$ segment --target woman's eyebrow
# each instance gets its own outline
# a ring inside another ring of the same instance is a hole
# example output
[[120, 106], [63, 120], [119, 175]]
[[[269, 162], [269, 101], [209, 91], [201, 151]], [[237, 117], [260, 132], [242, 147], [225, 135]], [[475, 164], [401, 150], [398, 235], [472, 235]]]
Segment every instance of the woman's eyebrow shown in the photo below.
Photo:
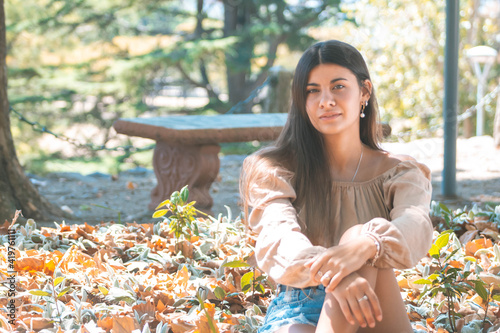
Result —
[[[347, 81], [347, 79], [343, 78], [336, 78], [332, 80], [331, 79], [330, 84], [332, 84], [338, 81], [345, 80]], [[308, 83], [307, 86], [319, 86], [319, 84], [311, 82], [312, 83]]]

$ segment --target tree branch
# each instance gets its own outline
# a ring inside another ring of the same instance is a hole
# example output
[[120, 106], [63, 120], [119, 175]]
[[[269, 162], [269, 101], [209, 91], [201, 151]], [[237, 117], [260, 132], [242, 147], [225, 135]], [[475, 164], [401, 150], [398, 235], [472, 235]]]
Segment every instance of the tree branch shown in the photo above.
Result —
[[268, 70], [273, 66], [276, 59], [276, 55], [277, 49], [281, 43], [283, 43], [287, 36], [287, 34], [282, 34], [276, 38], [271, 42], [269, 43], [268, 52], [268, 58], [266, 64], [262, 67], [260, 72], [255, 79], [250, 85], [252, 91], [262, 84], [266, 79], [268, 75]]
[[[200, 87], [206, 89], [208, 94], [209, 98], [214, 99], [219, 103], [223, 103], [220, 99], [218, 94], [214, 91], [212, 87], [208, 81], [208, 77], [206, 78], [206, 82], [200, 82], [196, 81], [190, 77], [188, 73], [185, 71], [180, 62], [179, 61], [176, 65], [184, 79], [190, 83], [192, 85], [196, 87]], [[203, 61], [201, 66], [199, 67], [204, 66]]]

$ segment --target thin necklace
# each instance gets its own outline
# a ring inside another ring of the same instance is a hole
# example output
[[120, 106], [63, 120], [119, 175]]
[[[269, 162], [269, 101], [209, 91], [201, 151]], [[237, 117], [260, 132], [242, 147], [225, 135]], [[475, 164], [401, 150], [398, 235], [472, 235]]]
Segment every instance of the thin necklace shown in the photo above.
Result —
[[352, 183], [357, 175], [363, 155], [363, 146], [361, 146], [361, 152], [359, 160], [357, 166], [355, 173], [351, 181]]

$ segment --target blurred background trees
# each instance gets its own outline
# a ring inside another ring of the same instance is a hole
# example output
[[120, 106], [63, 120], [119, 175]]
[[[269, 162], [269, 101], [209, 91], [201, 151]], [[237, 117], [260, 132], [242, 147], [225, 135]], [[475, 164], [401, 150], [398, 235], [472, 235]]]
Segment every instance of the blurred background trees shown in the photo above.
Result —
[[[10, 104], [17, 111], [57, 132], [84, 143], [115, 145], [125, 143], [115, 138], [110, 126], [116, 118], [150, 115], [201, 113], [224, 113], [265, 82], [270, 67], [279, 65], [292, 71], [302, 51], [316, 40], [341, 39], [359, 48], [368, 61], [379, 99], [383, 120], [391, 123], [394, 132], [427, 128], [441, 123], [442, 104], [444, 37], [444, 2], [428, 0], [343, 0], [306, 1], [234, 0], [137, 1], [93, 0], [11, 0], [6, 3], [7, 53]], [[464, 111], [476, 103], [475, 92], [477, 80], [463, 52], [476, 45], [487, 45], [499, 49], [500, 14], [492, 9], [499, 0], [461, 0], [460, 110]], [[119, 154], [81, 149], [32, 131], [32, 127], [12, 116], [12, 131], [20, 159], [29, 170], [35, 171], [46, 168], [48, 159], [83, 156], [87, 159]], [[496, 99], [486, 105], [486, 133], [491, 135]], [[499, 70], [498, 61], [490, 73], [488, 92], [498, 85]], [[259, 111], [253, 100], [239, 111]], [[138, 159], [126, 154], [112, 158], [119, 161]], [[143, 142], [134, 139], [133, 144], [139, 145]], [[475, 117], [469, 119], [472, 129]]]

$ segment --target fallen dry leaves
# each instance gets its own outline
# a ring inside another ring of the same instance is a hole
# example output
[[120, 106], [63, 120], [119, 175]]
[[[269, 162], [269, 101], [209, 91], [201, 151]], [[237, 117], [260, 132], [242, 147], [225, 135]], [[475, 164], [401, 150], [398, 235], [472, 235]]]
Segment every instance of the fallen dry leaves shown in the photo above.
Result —
[[[218, 220], [197, 219], [200, 236], [193, 236], [188, 240], [177, 240], [168, 232], [168, 222], [141, 225], [134, 223], [124, 225], [111, 223], [94, 226], [56, 224], [54, 228], [37, 229], [35, 221], [31, 220], [24, 226], [16, 225], [15, 268], [17, 272], [16, 291], [16, 320], [14, 325], [9, 324], [9, 319], [0, 311], [0, 332], [18, 331], [23, 332], [40, 331], [51, 332], [111, 332], [115, 333], [138, 332], [159, 332], [158, 327], [163, 327], [162, 332], [230, 332], [236, 330], [244, 331], [248, 315], [253, 316], [248, 321], [256, 327], [263, 317], [261, 311], [267, 307], [271, 292], [268, 285], [265, 294], [258, 295], [257, 305], [249, 301], [237, 282], [250, 268], [233, 268], [229, 271], [221, 266], [226, 262], [243, 261], [251, 255], [253, 239], [248, 239], [241, 224], [222, 217]], [[4, 280], [8, 275], [6, 246], [0, 252], [0, 274]], [[5, 307], [8, 298], [1, 296], [0, 305]], [[216, 287], [223, 291], [215, 294]]]
[[[24, 225], [6, 223], [2, 228], [6, 230], [9, 226], [16, 229], [16, 321], [12, 326], [4, 312], [0, 312], [0, 332], [105, 332], [124, 333], [171, 332], [176, 333], [255, 332], [262, 321], [271, 297], [272, 283], [264, 279], [265, 293], [242, 292], [241, 284], [242, 276], [253, 269], [243, 266], [223, 267], [227, 262], [251, 262], [254, 240], [247, 235], [240, 221], [229, 221], [224, 216], [217, 219], [197, 219], [200, 235], [177, 241], [169, 231], [168, 222], [164, 221], [153, 224], [126, 224], [104, 223], [95, 226], [55, 224], [54, 228], [38, 228], [32, 219]], [[447, 269], [474, 270], [473, 277], [482, 279], [489, 289], [492, 298], [487, 303], [473, 291], [465, 294], [453, 305], [461, 317], [456, 324], [458, 332], [474, 332], [473, 328], [487, 319], [488, 333], [500, 327], [500, 313], [496, 296], [500, 291], [500, 255], [499, 242], [500, 206], [488, 214], [478, 213], [450, 222], [456, 236], [450, 238], [448, 252], [454, 247], [459, 249], [448, 261]], [[415, 282], [434, 273], [437, 269], [428, 255], [412, 269], [396, 271], [398, 281], [407, 309], [408, 315], [416, 332], [448, 332], [444, 318], [449, 308], [442, 293], [422, 298], [427, 286]], [[0, 252], [0, 277], [7, 278], [7, 254], [4, 246]], [[1, 296], [0, 306], [6, 306], [8, 298]], [[255, 278], [262, 274], [255, 271]], [[7, 236], [1, 236], [4, 244]]]

